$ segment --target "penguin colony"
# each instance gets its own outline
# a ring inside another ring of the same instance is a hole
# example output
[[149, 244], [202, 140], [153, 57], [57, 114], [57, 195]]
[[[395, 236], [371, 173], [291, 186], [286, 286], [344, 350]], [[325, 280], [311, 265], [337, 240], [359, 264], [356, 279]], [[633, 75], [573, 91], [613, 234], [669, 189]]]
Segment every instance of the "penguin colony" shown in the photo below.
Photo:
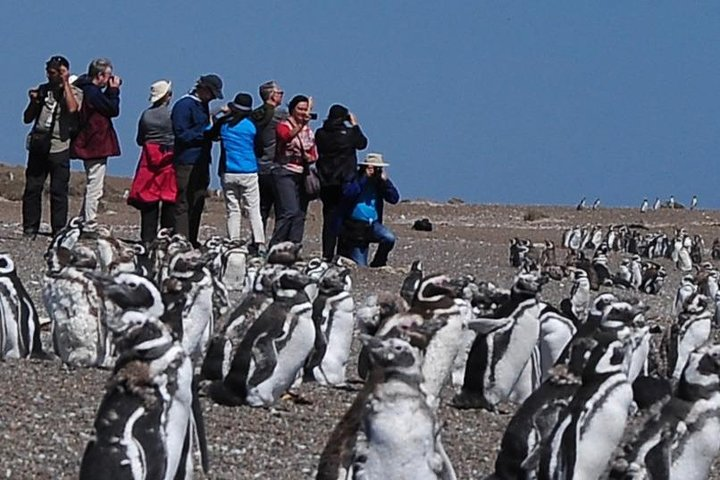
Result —
[[[243, 244], [212, 237], [197, 251], [182, 237], [164, 229], [149, 249], [114, 238], [108, 230], [91, 240], [82, 236], [82, 222], [75, 219], [48, 246], [42, 296], [50, 318], [54, 355], [71, 367], [107, 367], [110, 376], [94, 423], [94, 435], [82, 456], [80, 478], [191, 479], [196, 458], [207, 472], [210, 468], [199, 397], [227, 406], [271, 407], [309, 380], [327, 387], [347, 387], [351, 341], [356, 335], [362, 344], [357, 373], [366, 382], [329, 437], [318, 464], [317, 479], [453, 479], [457, 477], [443, 445], [439, 405], [448, 400], [455, 408], [495, 411], [506, 401], [519, 405], [505, 432], [490, 479], [706, 478], [720, 447], [720, 347], [710, 341], [720, 322], [718, 271], [702, 259], [703, 239], [678, 229], [673, 240], [629, 226], [574, 228], [564, 234], [565, 263], [558, 263], [554, 243], [511, 239], [508, 260], [519, 270], [508, 289], [465, 275], [424, 274], [421, 261], [414, 262], [397, 293], [379, 292], [355, 306], [349, 269], [340, 262], [300, 261], [298, 247], [289, 243], [276, 245], [265, 258], [251, 257]], [[48, 358], [39, 341], [39, 318], [8, 254], [0, 254], [0, 345], [3, 358]], [[650, 259], [668, 257], [686, 274], [677, 290], [670, 325], [663, 329], [637, 294], [657, 294], [664, 285], [664, 268]], [[540, 299], [544, 284], [568, 278], [571, 282], [567, 297], [556, 307]], [[608, 254], [625, 255], [616, 273], [610, 272]], [[638, 427], [626, 428], [633, 418]]]

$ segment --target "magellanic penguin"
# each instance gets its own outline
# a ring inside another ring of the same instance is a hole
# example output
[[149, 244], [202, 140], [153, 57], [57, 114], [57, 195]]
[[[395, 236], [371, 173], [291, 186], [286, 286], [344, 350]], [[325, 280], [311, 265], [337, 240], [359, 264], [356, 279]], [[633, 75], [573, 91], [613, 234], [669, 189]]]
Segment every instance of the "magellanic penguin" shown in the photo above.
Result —
[[272, 285], [275, 279], [287, 268], [281, 265], [267, 265], [258, 270], [257, 274], [252, 277], [253, 286], [252, 290], [244, 294], [235, 308], [228, 314], [223, 317], [224, 323], [218, 326], [212, 337], [203, 363], [201, 375], [204, 380], [222, 380], [229, 372], [234, 352], [248, 329], [264, 310], [273, 302]]
[[694, 294], [685, 301], [682, 312], [678, 316], [677, 321], [671, 326], [669, 339], [667, 343], [668, 373], [674, 380], [679, 380], [690, 354], [709, 340], [712, 328], [713, 313], [709, 307], [710, 300], [703, 295]]
[[315, 329], [312, 317], [312, 305], [303, 289], [311, 282], [308, 277], [293, 269], [288, 269], [283, 271], [273, 284], [273, 292], [274, 300], [249, 327], [235, 350], [229, 371], [223, 381], [215, 381], [210, 387], [210, 396], [218, 403], [229, 405], [238, 405], [245, 403], [251, 406], [271, 406], [291, 386], [301, 372], [303, 366], [314, 345], [315, 337]]
[[644, 424], [623, 446], [621, 455], [613, 461], [610, 479], [643, 478], [678, 480], [701, 480], [709, 477], [711, 466], [720, 449], [720, 345], [711, 345], [691, 353], [676, 392], [669, 401], [651, 413], [646, 419]]
[[115, 304], [114, 314], [106, 318], [107, 327], [111, 330], [119, 355], [95, 420], [95, 437], [87, 445], [80, 468], [80, 480], [88, 480], [102, 478], [189, 480], [193, 474], [193, 446], [196, 436], [200, 441], [201, 454], [206, 472], [208, 466], [201, 412], [192, 383], [192, 365], [185, 351], [166, 326], [158, 320], [164, 310], [159, 290], [148, 280], [135, 274], [121, 274], [114, 277], [93, 277], [101, 286], [101, 292], [106, 301]]
[[353, 312], [354, 308], [354, 301], [350, 292], [352, 285], [349, 269], [336, 265], [331, 265], [321, 276], [318, 283], [318, 295], [313, 302], [312, 316], [315, 327], [315, 342], [313, 351], [308, 360], [306, 367], [307, 373], [322, 385], [335, 386], [344, 386], [346, 381], [346, 367], [350, 353], [355, 321]]
[[[175, 332], [181, 340], [183, 346], [194, 361], [201, 361], [205, 354], [210, 337], [214, 329], [214, 319], [213, 298], [214, 286], [212, 276], [203, 262], [200, 253], [193, 251], [183, 253], [178, 253], [170, 259], [167, 276], [164, 285], [171, 279], [176, 281], [180, 286], [180, 290], [184, 296], [184, 301], [176, 301], [173, 307], [181, 309], [182, 329]], [[167, 289], [163, 287], [163, 293], [167, 293]], [[174, 290], [177, 294], [177, 284]]]
[[44, 351], [43, 353], [40, 337], [40, 327], [38, 315], [33, 302], [17, 274], [13, 260], [8, 253], [0, 253], [0, 359], [15, 358], [26, 358], [32, 356], [38, 358], [48, 358]]
[[632, 389], [625, 374], [627, 349], [626, 344], [614, 334], [599, 334], [593, 338], [599, 343], [593, 348], [583, 371], [582, 383], [548, 439], [541, 455], [540, 466], [537, 477], [541, 480], [558, 479], [574, 480], [599, 478], [605, 470], [612, 455], [621, 440], [632, 401]]
[[581, 339], [582, 345], [573, 351], [573, 358], [565, 365], [557, 365], [551, 369], [548, 379], [521, 404], [505, 430], [495, 465], [495, 473], [485, 480], [510, 480], [532, 478], [538, 468], [542, 447], [551, 434], [558, 420], [568, 406], [581, 384], [581, 375], [588, 357], [585, 353], [591, 351], [598, 344], [594, 339], [588, 337]]
[[457, 408], [482, 408], [493, 410], [498, 403], [507, 399], [526, 369], [526, 364], [530, 362], [540, 333], [539, 316], [542, 306], [536, 297], [542, 285], [548, 281], [546, 277], [541, 275], [536, 271], [519, 273], [511, 289], [510, 300], [496, 310], [495, 314], [490, 318], [473, 319], [471, 327], [478, 331], [468, 356], [464, 382], [461, 391], [452, 401]]
[[423, 268], [422, 261], [416, 259], [411, 265], [410, 270], [402, 283], [400, 291], [400, 295], [410, 304], [418, 288], [423, 277]]
[[94, 281], [86, 275], [97, 270], [97, 264], [94, 252], [88, 248], [79, 245], [70, 250], [60, 247], [57, 258], [59, 270], [49, 270], [44, 277], [42, 295], [45, 306], [51, 320], [52, 336], [54, 350], [63, 363], [73, 366], [108, 366], [112, 364], [112, 343], [102, 319], [105, 314], [105, 304]]
[[364, 335], [360, 339], [366, 344], [373, 367], [370, 380], [333, 432], [321, 456], [317, 480], [335, 480], [340, 478], [397, 480], [406, 479], [437, 480], [454, 479], [455, 475], [447, 458], [437, 443], [440, 428], [433, 410], [428, 404], [422, 389], [421, 353], [407, 341], [398, 337], [381, 338]]

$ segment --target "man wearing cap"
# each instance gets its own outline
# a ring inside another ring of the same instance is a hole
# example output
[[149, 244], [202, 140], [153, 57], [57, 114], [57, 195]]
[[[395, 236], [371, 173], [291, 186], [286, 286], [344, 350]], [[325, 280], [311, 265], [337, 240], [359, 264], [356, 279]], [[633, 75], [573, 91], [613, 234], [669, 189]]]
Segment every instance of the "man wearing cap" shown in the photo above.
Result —
[[335, 231], [339, 233], [338, 254], [351, 258], [360, 266], [368, 266], [369, 243], [378, 243], [378, 247], [370, 267], [382, 267], [387, 264], [388, 256], [394, 246], [396, 238], [392, 231], [383, 225], [384, 201], [395, 205], [400, 199], [398, 191], [389, 178], [384, 168], [390, 165], [384, 162], [383, 156], [378, 153], [369, 153], [359, 165], [355, 178], [343, 186], [343, 196], [338, 216], [334, 223]]
[[69, 153], [71, 135], [78, 124], [78, 114], [82, 100], [82, 90], [71, 85], [68, 60], [61, 56], [54, 56], [46, 62], [46, 73], [48, 82], [29, 90], [29, 103], [23, 114], [24, 123], [33, 125], [31, 133], [28, 137], [28, 162], [25, 174], [26, 182], [23, 197], [23, 236], [34, 239], [38, 233], [42, 212], [42, 194], [46, 178], [50, 174], [51, 212], [51, 226], [53, 235], [66, 225], [68, 210], [68, 185], [70, 176]]
[[156, 238], [158, 227], [158, 219], [161, 227], [174, 227], [174, 205], [177, 195], [176, 175], [173, 160], [174, 137], [169, 107], [172, 96], [172, 83], [167, 80], [158, 80], [151, 85], [149, 101], [153, 104], [142, 113], [138, 125], [136, 141], [142, 150], [127, 202], [128, 204], [137, 208], [141, 214], [141, 240], [146, 246]]
[[83, 90], [83, 102], [81, 112], [81, 127], [71, 146], [71, 158], [83, 159], [86, 175], [86, 186], [81, 214], [85, 222], [83, 235], [95, 236], [97, 209], [103, 193], [107, 161], [108, 157], [120, 155], [119, 141], [111, 120], [119, 115], [121, 78], [113, 74], [113, 66], [110, 60], [98, 57], [89, 64], [87, 74], [80, 76], [74, 84]]
[[192, 90], [175, 103], [171, 114], [174, 137], [174, 159], [178, 191], [175, 209], [175, 228], [177, 232], [187, 237], [194, 246], [199, 246], [197, 239], [208, 186], [210, 182], [209, 167], [211, 160], [212, 139], [209, 134], [210, 121], [209, 104], [213, 99], [222, 99], [222, 80], [217, 75], [209, 74], [200, 77]]
[[286, 111], [279, 108], [283, 99], [284, 92], [276, 81], [271, 80], [260, 85], [259, 92], [263, 105], [254, 110], [252, 117], [257, 129], [255, 144], [255, 150], [258, 160], [258, 178], [260, 202], [260, 210], [264, 229], [266, 227], [271, 208], [275, 205], [274, 186], [272, 172], [276, 150], [276, 128], [278, 123], [286, 119], [288, 115]]
[[255, 151], [256, 126], [252, 119], [252, 95], [245, 93], [238, 93], [232, 102], [227, 103], [227, 114], [217, 121], [213, 127], [213, 131], [218, 133], [221, 143], [221, 153], [218, 171], [224, 192], [228, 237], [232, 240], [240, 240], [241, 214], [241, 205], [250, 221], [252, 236], [251, 247], [254, 253], [264, 254], [265, 250], [265, 235], [260, 210], [258, 184], [258, 163]]

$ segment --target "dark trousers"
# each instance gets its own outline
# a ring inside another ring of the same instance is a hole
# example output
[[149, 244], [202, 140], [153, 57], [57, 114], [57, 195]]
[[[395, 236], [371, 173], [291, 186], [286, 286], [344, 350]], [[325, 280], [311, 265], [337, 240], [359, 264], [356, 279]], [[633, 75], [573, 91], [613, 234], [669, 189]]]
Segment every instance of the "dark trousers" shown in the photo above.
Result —
[[148, 244], [156, 239], [159, 219], [161, 228], [168, 228], [173, 227], [174, 221], [174, 204], [162, 202], [156, 202], [152, 203], [144, 204], [138, 206], [141, 214], [141, 239], [144, 244]]
[[342, 187], [339, 185], [330, 185], [321, 187], [320, 197], [322, 204], [323, 225], [322, 228], [322, 257], [328, 260], [332, 260], [335, 255], [338, 240], [336, 232], [333, 232], [332, 226], [333, 220], [336, 215], [342, 196]]
[[176, 165], [176, 174], [178, 193], [175, 208], [175, 231], [185, 236], [195, 247], [199, 246], [197, 239], [209, 183], [209, 164], [203, 162], [195, 165]]
[[275, 207], [275, 213], [277, 217], [277, 205], [275, 201], [274, 184], [273, 174], [271, 172], [267, 173], [262, 173], [258, 175], [258, 179], [260, 202], [260, 211], [264, 230], [267, 228], [267, 221], [269, 217], [271, 209]]
[[[396, 242], [396, 237], [392, 231], [379, 222], [373, 222], [370, 243], [378, 243], [378, 247], [371, 263], [369, 267], [381, 267], [387, 265], [388, 256]], [[355, 245], [351, 243], [339, 247], [342, 255], [350, 258], [360, 266], [368, 267], [369, 243], [365, 243], [360, 245]]]
[[277, 204], [277, 212], [274, 231], [269, 246], [285, 241], [291, 241], [295, 243], [302, 243], [304, 231], [305, 218], [309, 201], [303, 190], [301, 173], [295, 173], [280, 167], [274, 170], [273, 176], [275, 188], [275, 200]]
[[29, 156], [25, 174], [26, 180], [23, 198], [22, 212], [23, 216], [23, 231], [30, 233], [37, 233], [39, 229], [42, 215], [42, 195], [46, 179], [50, 174], [50, 186], [51, 226], [53, 234], [56, 233], [66, 225], [68, 213], [68, 188], [70, 176], [69, 150], [61, 152], [38, 156]]

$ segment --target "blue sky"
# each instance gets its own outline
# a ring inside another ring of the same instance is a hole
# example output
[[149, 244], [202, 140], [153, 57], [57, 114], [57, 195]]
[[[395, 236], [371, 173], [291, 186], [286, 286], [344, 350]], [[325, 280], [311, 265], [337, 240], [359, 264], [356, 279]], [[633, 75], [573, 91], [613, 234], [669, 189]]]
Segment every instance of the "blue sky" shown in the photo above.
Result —
[[273, 77], [282, 84], [288, 101], [296, 92], [313, 95], [321, 120], [332, 103], [343, 103], [356, 113], [370, 141], [369, 150], [384, 153], [403, 197], [443, 200], [456, 196], [477, 203], [574, 204], [583, 196], [600, 198], [604, 205], [638, 206], [643, 197], [675, 197], [686, 204], [695, 193], [704, 207], [720, 207], [716, 173], [720, 155], [720, 2], [615, 1], [605, 2], [423, 1], [221, 1], [205, 2], [136, 0], [81, 2], [69, 0], [58, 2], [5, 0], [0, 24], [3, 34], [5, 105], [0, 120], [0, 161], [13, 164], [25, 163], [24, 138], [28, 128], [20, 122], [29, 89], [44, 80], [44, 61], [54, 53], [68, 56], [73, 72], [82, 73], [94, 56], [110, 57], [123, 80], [120, 116], [116, 121], [124, 155], [111, 160], [111, 174], [132, 175], [139, 153], [134, 141], [137, 118], [147, 105], [148, 86], [159, 77], [172, 79], [176, 96], [189, 89], [200, 74], [214, 72], [224, 78], [226, 99], [239, 91], [250, 91], [257, 99], [257, 85]]

